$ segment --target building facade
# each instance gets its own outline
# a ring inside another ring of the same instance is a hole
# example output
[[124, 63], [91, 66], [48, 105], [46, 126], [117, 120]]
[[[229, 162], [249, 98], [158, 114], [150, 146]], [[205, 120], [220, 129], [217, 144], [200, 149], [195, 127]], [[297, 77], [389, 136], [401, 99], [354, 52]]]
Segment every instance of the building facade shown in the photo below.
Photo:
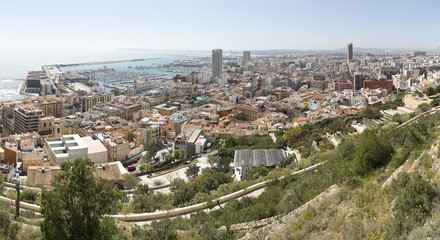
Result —
[[39, 124], [39, 119], [45, 116], [41, 109], [37, 108], [32, 104], [27, 104], [15, 108], [14, 111], [13, 115], [14, 119], [14, 132], [17, 133], [38, 132]]
[[353, 59], [353, 44], [351, 43], [350, 42], [347, 46], [347, 61], [349, 61]]
[[44, 141], [44, 150], [48, 156], [50, 160], [53, 165], [58, 165], [64, 162], [72, 162], [79, 157], [83, 159], [88, 158], [88, 147], [78, 134], [74, 134], [72, 135], [64, 135], [58, 138], [46, 138]]
[[212, 74], [213, 78], [220, 78], [222, 73], [222, 49], [213, 49], [212, 52]]

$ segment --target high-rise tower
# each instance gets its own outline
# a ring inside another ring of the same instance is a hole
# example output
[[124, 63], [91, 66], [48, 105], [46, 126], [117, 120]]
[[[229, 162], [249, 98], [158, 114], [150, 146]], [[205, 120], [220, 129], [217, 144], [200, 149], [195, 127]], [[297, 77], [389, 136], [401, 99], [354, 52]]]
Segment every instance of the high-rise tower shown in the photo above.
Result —
[[243, 51], [243, 66], [247, 66], [245, 65], [250, 61], [251, 57], [251, 52], [249, 51]]
[[350, 42], [347, 46], [347, 61], [349, 61], [353, 59], [353, 44], [351, 43]]
[[221, 77], [222, 69], [222, 49], [213, 49], [212, 52], [212, 74], [213, 78], [219, 78]]

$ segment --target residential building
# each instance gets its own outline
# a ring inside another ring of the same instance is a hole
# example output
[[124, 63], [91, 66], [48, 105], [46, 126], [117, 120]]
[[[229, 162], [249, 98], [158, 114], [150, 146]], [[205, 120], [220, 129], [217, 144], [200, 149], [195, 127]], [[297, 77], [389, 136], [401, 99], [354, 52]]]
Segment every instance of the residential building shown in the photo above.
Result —
[[7, 181], [11, 180], [14, 176], [15, 170], [13, 165], [9, 164], [4, 164], [0, 163], [0, 179], [3, 181]]
[[7, 164], [12, 164], [14, 167], [17, 166], [18, 150], [16, 143], [5, 142], [4, 151], [4, 163]]
[[158, 144], [160, 139], [161, 139], [161, 135], [160, 126], [158, 125], [151, 125], [145, 129], [145, 141], [147, 144], [156, 145]]
[[108, 162], [121, 161], [128, 159], [129, 149], [129, 143], [121, 136], [117, 136], [117, 137], [107, 134], [104, 135], [103, 143], [107, 150], [108, 157], [107, 158]]
[[214, 79], [217, 78], [217, 80], [221, 77], [222, 71], [222, 49], [213, 49], [212, 52], [212, 75]]
[[96, 104], [99, 103], [105, 103], [113, 101], [115, 97], [113, 93], [91, 93], [91, 94], [83, 96], [80, 97], [80, 101], [82, 109], [82, 112], [86, 112]]
[[26, 172], [28, 171], [28, 167], [33, 166], [48, 167], [50, 166], [50, 162], [49, 158], [42, 156], [44, 155], [40, 152], [27, 152], [29, 153], [24, 153], [22, 156], [22, 169], [25, 173]]
[[353, 59], [353, 44], [351, 43], [350, 42], [347, 46], [347, 61], [349, 61]]
[[19, 106], [15, 108], [14, 109], [13, 115], [14, 119], [14, 132], [17, 133], [38, 132], [39, 121], [39, 117], [40, 118], [44, 117], [43, 111], [32, 104], [24, 104], [26, 105]]
[[335, 91], [339, 91], [339, 92], [350, 89], [351, 91], [353, 88], [353, 86], [351, 81], [349, 80], [338, 80], [334, 82], [335, 86]]
[[393, 86], [393, 82], [394, 81], [382, 78], [380, 79], [372, 79], [364, 80], [364, 88], [369, 89], [376, 89], [381, 88], [387, 90], [387, 94], [391, 94], [392, 92]]
[[[42, 187], [43, 186], [50, 187], [51, 182], [55, 176], [62, 173], [62, 170], [60, 166], [41, 167], [33, 166], [29, 166], [27, 174], [27, 184], [30, 186]], [[111, 163], [101, 164], [94, 167], [93, 172], [94, 177], [100, 177], [108, 180], [110, 185], [119, 187], [122, 186], [122, 175], [127, 172], [119, 161], [115, 163]]]
[[246, 66], [249, 62], [251, 58], [251, 52], [249, 51], [243, 51], [243, 66]]
[[264, 116], [264, 107], [257, 107], [246, 105], [239, 104], [238, 106], [237, 104], [237, 113], [238, 117], [246, 121], [254, 121]]
[[38, 99], [38, 103], [39, 107], [43, 112], [46, 117], [52, 116], [58, 118], [62, 117], [62, 104], [61, 99], [53, 96], [47, 96], [45, 97], [39, 97]]
[[359, 90], [363, 88], [363, 83], [365, 78], [363, 74], [359, 73], [355, 73], [354, 76], [354, 90]]
[[154, 107], [154, 109], [158, 109], [157, 110], [160, 114], [169, 116], [178, 111], [178, 107], [176, 106], [171, 105], [167, 104], [162, 104]]

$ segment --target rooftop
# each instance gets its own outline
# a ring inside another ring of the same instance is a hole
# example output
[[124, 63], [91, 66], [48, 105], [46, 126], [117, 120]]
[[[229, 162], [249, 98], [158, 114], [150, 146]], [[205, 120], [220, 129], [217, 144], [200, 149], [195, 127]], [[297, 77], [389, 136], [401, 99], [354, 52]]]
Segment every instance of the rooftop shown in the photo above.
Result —
[[277, 166], [282, 158], [286, 157], [286, 152], [282, 149], [259, 149], [257, 150], [245, 149], [243, 150], [236, 150], [234, 156], [234, 167], [249, 166], [254, 166], [252, 167], [261, 166]]

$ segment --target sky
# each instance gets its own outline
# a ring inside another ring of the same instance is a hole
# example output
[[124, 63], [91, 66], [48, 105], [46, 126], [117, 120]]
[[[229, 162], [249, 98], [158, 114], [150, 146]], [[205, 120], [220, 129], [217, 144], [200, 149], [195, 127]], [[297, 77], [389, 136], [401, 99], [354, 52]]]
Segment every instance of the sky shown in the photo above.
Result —
[[76, 51], [111, 50], [125, 48], [171, 50], [209, 50], [215, 48], [234, 50], [301, 49], [336, 49], [345, 47], [351, 41], [355, 47], [378, 48], [434, 49], [440, 46], [440, 32], [438, 28], [440, 21], [440, 1], [432, 0], [409, 1], [405, 0], [268, 0], [223, 0], [219, 1], [203, 0], [104, 0], [59, 0], [55, 1], [43, 0], [0, 0], [0, 50]]

